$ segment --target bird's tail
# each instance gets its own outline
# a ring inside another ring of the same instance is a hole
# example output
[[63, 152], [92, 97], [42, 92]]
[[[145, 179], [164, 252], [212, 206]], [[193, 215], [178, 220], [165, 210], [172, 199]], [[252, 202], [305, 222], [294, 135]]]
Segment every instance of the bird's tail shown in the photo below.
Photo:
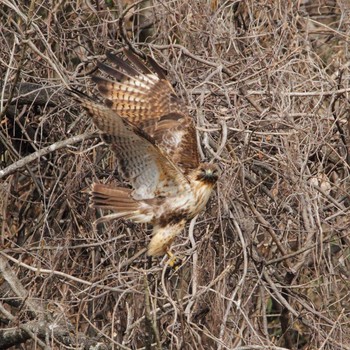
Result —
[[141, 207], [141, 203], [133, 199], [131, 195], [132, 190], [125, 188], [108, 186], [110, 185], [95, 183], [92, 186], [90, 194], [91, 194], [91, 205], [93, 208], [108, 209], [113, 210], [115, 213], [108, 215], [104, 216], [96, 220], [96, 223], [107, 221], [114, 219], [120, 218], [124, 218], [132, 220], [136, 222], [146, 222], [148, 221], [144, 214], [140, 211]]

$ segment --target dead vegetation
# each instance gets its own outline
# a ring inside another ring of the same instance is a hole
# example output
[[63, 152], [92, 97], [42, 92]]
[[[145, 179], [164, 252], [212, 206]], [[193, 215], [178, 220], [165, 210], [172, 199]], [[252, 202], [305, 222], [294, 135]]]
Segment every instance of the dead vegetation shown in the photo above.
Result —
[[[1, 77], [0, 162], [0, 220], [1, 224], [0, 253], [0, 348], [43, 349], [284, 349], [350, 349], [349, 266], [350, 205], [349, 64], [350, 7], [345, 0], [293, 1], [272, 0], [224, 1], [207, 0], [147, 1], [128, 10], [118, 1], [28, 1], [0, 0], [0, 67]], [[64, 92], [70, 86], [95, 94], [90, 78], [96, 72], [96, 61], [104, 60], [106, 51], [119, 52], [127, 45], [152, 56], [165, 68], [179, 95], [186, 99], [198, 127], [198, 144], [203, 159], [214, 160], [222, 170], [222, 176], [205, 213], [192, 222], [176, 243], [175, 250], [185, 260], [178, 272], [168, 271], [163, 260], [148, 261], [143, 251], [149, 240], [147, 228], [121, 221], [95, 228], [92, 221], [100, 214], [89, 208], [87, 190], [93, 181], [118, 182], [113, 155], [101, 142], [90, 120]]]

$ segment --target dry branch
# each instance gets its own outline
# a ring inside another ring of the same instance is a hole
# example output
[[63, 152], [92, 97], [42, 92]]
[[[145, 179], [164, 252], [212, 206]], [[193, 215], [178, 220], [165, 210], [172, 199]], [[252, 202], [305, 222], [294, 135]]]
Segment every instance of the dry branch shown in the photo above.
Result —
[[56, 151], [62, 148], [81, 142], [90, 138], [96, 137], [96, 135], [90, 132], [72, 137], [63, 141], [60, 141], [31, 154], [26, 157], [22, 158], [16, 162], [10, 165], [3, 170], [0, 171], [0, 179], [11, 174], [16, 171], [27, 165], [33, 161], [41, 158], [48, 154]]
[[[25, 349], [58, 348], [79, 343], [83, 336], [115, 349], [163, 348], [170, 349], [307, 349], [337, 350], [350, 348], [349, 277], [350, 177], [349, 166], [350, 124], [349, 113], [350, 69], [348, 53], [349, 7], [345, 1], [326, 0], [168, 1], [57, 1], [48, 9], [46, 2], [2, 0], [0, 8], [0, 70], [1, 74], [0, 121], [0, 231], [1, 257], [8, 264], [0, 284], [0, 347], [19, 344]], [[173, 247], [184, 263], [177, 272], [167, 270], [165, 261], [146, 259], [145, 250], [150, 238], [147, 227], [120, 220], [94, 227], [93, 222], [102, 214], [89, 208], [88, 188], [93, 181], [122, 185], [112, 153], [99, 142], [89, 120], [75, 103], [61, 93], [66, 88], [76, 88], [92, 96], [99, 95], [89, 78], [96, 72], [96, 61], [104, 61], [106, 51], [120, 54], [126, 44], [136, 52], [150, 55], [166, 69], [178, 95], [186, 101], [196, 123], [199, 152], [204, 160], [217, 162], [223, 172], [217, 190], [204, 213], [191, 223]], [[10, 272], [21, 285], [18, 289], [11, 281]], [[48, 331], [56, 323], [61, 335]], [[48, 318], [42, 324], [38, 310]]]

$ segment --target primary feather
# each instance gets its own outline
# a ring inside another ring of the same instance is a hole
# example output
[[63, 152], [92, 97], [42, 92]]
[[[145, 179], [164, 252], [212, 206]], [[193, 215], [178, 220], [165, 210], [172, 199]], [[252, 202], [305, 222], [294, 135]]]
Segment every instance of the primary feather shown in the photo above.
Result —
[[149, 59], [157, 73], [153, 73], [145, 64], [129, 51], [126, 51], [128, 57], [136, 66], [139, 70], [131, 67], [123, 60], [116, 56], [108, 55], [117, 66], [116, 68], [103, 64], [99, 64], [99, 68], [118, 81], [97, 77], [93, 78], [101, 94], [106, 98], [105, 102], [107, 106], [143, 130], [152, 137], [158, 146], [167, 153], [171, 160], [176, 164], [186, 173], [198, 166], [199, 158], [197, 147], [196, 133], [193, 119], [189, 116], [187, 107], [183, 101], [177, 97], [170, 83], [166, 80], [161, 68], [151, 59]]

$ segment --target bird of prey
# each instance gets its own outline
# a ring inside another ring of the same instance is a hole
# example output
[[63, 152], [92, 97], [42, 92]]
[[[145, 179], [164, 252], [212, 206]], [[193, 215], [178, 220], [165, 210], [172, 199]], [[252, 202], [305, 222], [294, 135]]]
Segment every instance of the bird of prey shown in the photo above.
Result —
[[100, 221], [122, 218], [138, 223], [150, 223], [153, 227], [153, 236], [147, 250], [149, 256], [160, 256], [166, 253], [171, 257], [170, 246], [175, 238], [184, 228], [186, 223], [204, 209], [218, 177], [218, 167], [213, 164], [199, 162], [195, 128], [193, 120], [189, 115], [185, 103], [177, 97], [173, 88], [166, 78], [164, 71], [151, 57], [147, 57], [148, 65], [129, 50], [124, 50], [126, 59], [107, 53], [107, 57], [114, 66], [98, 63], [99, 69], [107, 74], [108, 78], [97, 76], [92, 77], [104, 99], [103, 104], [80, 93], [76, 95], [82, 105], [88, 112], [94, 123], [101, 132], [103, 141], [108, 144], [115, 154], [120, 175], [131, 187], [117, 187], [100, 183], [93, 183], [91, 190], [92, 207], [112, 210], [114, 213], [98, 219]]

